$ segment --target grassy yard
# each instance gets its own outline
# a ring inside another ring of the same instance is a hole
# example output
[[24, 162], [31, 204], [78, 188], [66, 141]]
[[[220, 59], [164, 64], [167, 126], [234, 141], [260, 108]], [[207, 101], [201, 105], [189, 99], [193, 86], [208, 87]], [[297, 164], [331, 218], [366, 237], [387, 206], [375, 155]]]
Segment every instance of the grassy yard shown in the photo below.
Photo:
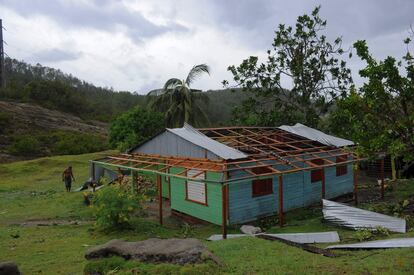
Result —
[[[166, 227], [161, 227], [154, 221], [139, 218], [133, 219], [133, 229], [117, 232], [102, 232], [93, 228], [93, 210], [83, 205], [82, 192], [66, 194], [61, 178], [61, 173], [67, 165], [72, 164], [77, 181], [75, 187], [88, 177], [88, 160], [107, 154], [107, 152], [74, 156], [61, 156], [0, 165], [0, 261], [10, 260], [16, 262], [24, 274], [82, 274], [85, 268], [112, 271], [118, 274], [130, 274], [135, 270], [141, 273], [198, 274], [216, 273], [239, 274], [339, 274], [414, 274], [414, 249], [397, 249], [366, 251], [353, 251], [337, 252], [342, 256], [337, 258], [328, 258], [279, 243], [249, 237], [215, 242], [204, 242], [225, 263], [221, 268], [210, 262], [204, 264], [181, 266], [165, 264], [146, 264], [114, 258], [88, 263], [84, 258], [85, 251], [91, 246], [103, 243], [111, 239], [118, 238], [128, 240], [142, 240], [152, 237], [162, 238], [191, 236], [203, 240], [212, 234], [220, 233], [220, 227], [212, 225], [196, 226], [189, 229], [169, 222]], [[281, 228], [273, 227], [268, 232], [289, 232], [338, 231], [342, 240], [346, 242], [356, 242], [356, 232], [323, 224], [320, 208], [309, 208], [292, 212], [287, 214], [287, 226]], [[414, 181], [400, 181], [393, 190], [387, 193], [388, 200], [400, 201], [414, 195]], [[77, 224], [70, 224], [49, 226], [21, 225], [31, 220], [77, 221]], [[414, 237], [414, 231], [406, 234], [393, 234], [389, 237], [408, 236]], [[382, 203], [362, 205], [367, 208], [378, 206]], [[235, 228], [229, 232], [238, 232]]]

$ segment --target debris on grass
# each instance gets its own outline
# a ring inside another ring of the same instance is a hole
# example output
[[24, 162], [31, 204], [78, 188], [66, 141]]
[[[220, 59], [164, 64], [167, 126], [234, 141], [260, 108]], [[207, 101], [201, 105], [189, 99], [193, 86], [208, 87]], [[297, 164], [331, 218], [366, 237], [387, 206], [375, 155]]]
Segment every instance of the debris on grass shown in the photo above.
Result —
[[402, 219], [385, 215], [378, 213], [349, 206], [344, 204], [331, 201], [327, 200], [323, 200], [323, 215], [325, 220], [334, 224], [341, 226], [348, 227], [354, 229], [365, 229], [363, 228], [375, 229], [379, 227], [387, 228], [389, 230], [393, 232], [406, 233], [406, 221]]
[[397, 248], [401, 248], [414, 247], [414, 238], [396, 238], [394, 239], [379, 240], [373, 241], [356, 243], [348, 244], [336, 245], [328, 246], [327, 249], [376, 249]]

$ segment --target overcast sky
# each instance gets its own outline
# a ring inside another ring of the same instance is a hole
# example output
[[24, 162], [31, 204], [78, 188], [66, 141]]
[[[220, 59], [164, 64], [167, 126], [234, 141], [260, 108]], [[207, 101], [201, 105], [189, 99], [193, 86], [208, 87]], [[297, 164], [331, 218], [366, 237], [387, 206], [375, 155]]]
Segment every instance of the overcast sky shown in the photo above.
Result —
[[[152, 89], [161, 87], [167, 79], [173, 77], [184, 78], [191, 67], [196, 64], [207, 63], [211, 68], [211, 76], [202, 77], [194, 84], [194, 88], [209, 89], [221, 88], [221, 81], [232, 77], [226, 70], [229, 65], [238, 64], [250, 55], [265, 56], [266, 50], [270, 49], [275, 30], [280, 23], [294, 24], [298, 15], [311, 12], [316, 5], [322, 5], [321, 16], [328, 20], [326, 34], [330, 37], [343, 36], [344, 46], [348, 47], [357, 39], [366, 39], [374, 55], [382, 58], [388, 55], [401, 57], [406, 49], [401, 40], [407, 37], [410, 24], [414, 24], [414, 0], [351, 0], [343, 1], [277, 0], [190, 0], [186, 1], [148, 0], [0, 0], [0, 15], [7, 30], [4, 34], [6, 53], [10, 56], [33, 64], [38, 63], [59, 69], [100, 86], [112, 87], [116, 90], [136, 91], [143, 94]], [[355, 77], [363, 64], [355, 57], [348, 61]], [[361, 79], [356, 78], [357, 83], [361, 83]]]

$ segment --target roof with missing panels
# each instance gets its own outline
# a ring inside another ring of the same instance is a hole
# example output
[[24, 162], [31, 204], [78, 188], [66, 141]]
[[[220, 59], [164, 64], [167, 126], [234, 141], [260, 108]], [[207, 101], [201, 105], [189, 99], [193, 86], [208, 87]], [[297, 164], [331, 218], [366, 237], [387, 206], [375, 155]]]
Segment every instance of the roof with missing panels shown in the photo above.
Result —
[[[195, 176], [187, 175], [187, 171], [194, 169], [198, 170], [202, 173], [208, 171], [231, 175], [231, 178], [213, 179], [203, 180], [221, 183], [227, 183], [271, 175], [293, 173], [299, 171], [318, 169], [351, 163], [361, 159], [347, 149], [339, 147], [339, 145], [352, 144], [352, 142], [327, 135], [317, 130], [301, 125], [278, 127], [228, 127], [195, 129], [187, 124], [183, 128], [168, 129], [150, 140], [136, 147], [127, 154], [106, 157], [92, 162], [101, 165], [150, 172], [156, 174], [194, 180], [198, 180]], [[255, 168], [263, 168], [267, 171], [257, 174]], [[184, 169], [171, 172], [170, 167], [179, 167]]]

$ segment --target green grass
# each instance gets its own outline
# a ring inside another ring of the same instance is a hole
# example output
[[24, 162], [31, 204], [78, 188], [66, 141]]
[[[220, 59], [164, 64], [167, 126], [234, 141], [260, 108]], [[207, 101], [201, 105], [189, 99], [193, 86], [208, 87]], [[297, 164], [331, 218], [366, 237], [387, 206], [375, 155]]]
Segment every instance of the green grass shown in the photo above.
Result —
[[[72, 165], [78, 185], [87, 178], [89, 173], [88, 160], [104, 156], [108, 152], [72, 156], [60, 156], [0, 165], [0, 261], [11, 260], [17, 262], [23, 274], [83, 274], [84, 270], [97, 270], [119, 274], [128, 274], [138, 270], [142, 274], [152, 273], [163, 274], [210, 274], [214, 273], [235, 274], [343, 274], [414, 274], [414, 249], [397, 249], [366, 251], [345, 251], [336, 252], [342, 257], [328, 258], [279, 243], [249, 237], [215, 242], [204, 241], [209, 235], [220, 233], [220, 227], [213, 225], [196, 226], [186, 232], [179, 226], [172, 222], [163, 227], [153, 221], [135, 217], [131, 230], [103, 232], [96, 229], [92, 223], [93, 216], [92, 209], [83, 205], [82, 193], [66, 193], [60, 176], [65, 166]], [[224, 263], [224, 266], [218, 266], [210, 261], [203, 264], [182, 266], [167, 264], [148, 264], [132, 261], [126, 261], [117, 257], [96, 261], [85, 261], [84, 254], [88, 248], [115, 238], [133, 241], [142, 240], [153, 237], [167, 238], [185, 236], [200, 238]], [[355, 231], [330, 226], [323, 223], [321, 209], [316, 207], [294, 211], [286, 214], [286, 226], [282, 228], [274, 227], [267, 232], [297, 232], [338, 231], [343, 242], [356, 242]], [[402, 181], [386, 195], [393, 203], [408, 198], [414, 194], [414, 181]], [[85, 222], [77, 225], [38, 226], [24, 227], [19, 224], [31, 220], [45, 220], [80, 220]], [[414, 231], [406, 234], [393, 234], [389, 237], [414, 236]], [[233, 228], [229, 232], [236, 233], [239, 229]], [[379, 203], [363, 206], [374, 207]]]

